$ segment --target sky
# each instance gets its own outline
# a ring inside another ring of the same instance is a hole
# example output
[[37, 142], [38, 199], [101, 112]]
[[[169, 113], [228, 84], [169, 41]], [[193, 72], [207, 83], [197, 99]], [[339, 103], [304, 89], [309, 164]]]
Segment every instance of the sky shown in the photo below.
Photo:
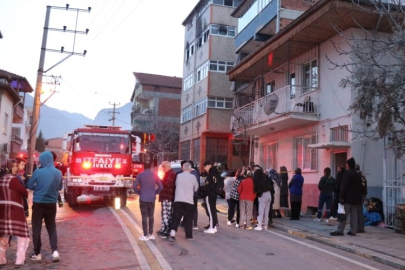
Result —
[[[60, 76], [59, 85], [46, 84], [53, 81], [52, 77], [43, 78], [41, 102], [45, 101], [47, 106], [71, 112], [76, 112], [93, 119], [101, 109], [111, 107], [114, 102], [119, 107], [129, 102], [135, 85], [135, 78], [132, 72], [139, 72], [181, 77], [184, 57], [184, 37], [185, 29], [182, 24], [199, 0], [72, 0], [68, 1], [52, 0], [0, 0], [0, 30], [3, 36], [0, 40], [0, 68], [26, 78], [35, 91], [47, 5], [55, 7], [65, 7], [69, 3], [69, 10], [51, 9], [50, 15], [49, 28], [62, 29], [65, 25], [70, 30], [84, 31], [89, 28], [88, 35], [54, 31], [49, 31], [46, 48], [57, 50], [58, 52], [46, 52], [44, 70], [48, 70], [68, 55], [59, 52], [63, 45], [64, 51], [82, 53], [87, 50], [86, 56], [72, 56], [47, 72], [47, 76]], [[91, 6], [91, 12], [78, 12], [73, 10], [78, 9], [86, 9]], [[57, 91], [47, 100], [53, 91]]]

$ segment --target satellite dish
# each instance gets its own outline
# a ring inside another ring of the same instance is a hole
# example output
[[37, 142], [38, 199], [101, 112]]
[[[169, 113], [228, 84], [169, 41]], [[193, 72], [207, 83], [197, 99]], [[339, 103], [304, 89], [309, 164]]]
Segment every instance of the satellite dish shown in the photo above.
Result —
[[278, 105], [278, 96], [276, 95], [270, 95], [265, 98], [263, 108], [266, 115], [270, 115], [270, 114], [274, 113]]

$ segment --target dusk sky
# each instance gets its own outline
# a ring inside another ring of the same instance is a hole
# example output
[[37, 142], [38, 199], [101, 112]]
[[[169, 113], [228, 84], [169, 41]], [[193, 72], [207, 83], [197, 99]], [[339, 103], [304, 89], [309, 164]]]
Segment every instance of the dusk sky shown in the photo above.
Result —
[[[161, 0], [80, 0], [65, 1], [55, 0], [0, 0], [0, 30], [3, 36], [0, 40], [0, 69], [26, 77], [31, 85], [35, 89], [47, 5], [65, 7], [68, 2], [70, 9], [91, 7], [91, 12], [80, 12], [72, 11], [51, 9], [49, 28], [66, 28], [74, 31], [77, 18], [77, 31], [90, 30], [88, 35], [77, 35], [75, 41], [73, 33], [48, 31], [47, 49], [59, 50], [63, 46], [65, 51], [80, 53], [87, 49], [87, 56], [73, 56], [46, 73], [46, 75], [61, 76], [60, 85], [56, 86], [56, 93], [46, 102], [48, 106], [71, 112], [80, 113], [93, 119], [101, 108], [112, 107], [109, 103], [120, 103], [119, 107], [129, 102], [135, 83], [133, 72], [140, 72], [182, 77], [182, 72], [184, 49], [184, 36], [185, 30], [182, 23], [198, 1], [194, 0], [177, 0], [173, 1]], [[45, 61], [45, 71], [50, 68], [68, 55], [47, 51]], [[55, 86], [44, 83], [49, 80], [44, 77], [43, 82], [41, 101], [45, 100]]]

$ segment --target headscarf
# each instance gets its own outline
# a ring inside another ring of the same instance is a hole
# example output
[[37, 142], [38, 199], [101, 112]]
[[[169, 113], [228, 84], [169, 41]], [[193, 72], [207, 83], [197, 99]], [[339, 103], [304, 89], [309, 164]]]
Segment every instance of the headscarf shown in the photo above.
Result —
[[278, 186], [281, 187], [281, 180], [278, 173], [273, 169], [270, 169], [269, 174], [270, 178], [274, 181], [275, 181]]

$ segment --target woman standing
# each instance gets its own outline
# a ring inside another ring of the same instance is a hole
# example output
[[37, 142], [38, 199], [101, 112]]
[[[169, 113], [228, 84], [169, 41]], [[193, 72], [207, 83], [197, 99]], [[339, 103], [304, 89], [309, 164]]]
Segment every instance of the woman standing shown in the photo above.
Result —
[[290, 220], [298, 220], [300, 219], [300, 215], [302, 200], [302, 189], [304, 181], [304, 179], [301, 174], [301, 170], [302, 169], [298, 168], [295, 170], [295, 174], [289, 184], [290, 197], [291, 209], [291, 216]]
[[239, 226], [242, 227], [244, 226], [245, 229], [250, 229], [250, 218], [252, 215], [253, 206], [253, 202], [256, 196], [255, 192], [254, 191], [253, 179], [251, 175], [247, 175], [245, 179], [241, 182], [237, 189], [239, 194], [240, 215]]
[[287, 169], [285, 166], [281, 166], [280, 169], [281, 188], [280, 189], [280, 207], [285, 208], [289, 208], [288, 197], [288, 178], [289, 180]]
[[320, 180], [318, 186], [319, 191], [320, 189], [320, 194], [319, 198], [318, 207], [317, 218], [314, 219], [314, 221], [321, 221], [321, 218], [323, 209], [323, 205], [326, 204], [326, 218], [325, 222], [328, 222], [329, 219], [331, 214], [331, 207], [333, 199], [333, 192], [335, 191], [336, 187], [336, 181], [331, 175], [331, 169], [328, 167], [324, 169], [324, 175]]
[[257, 220], [258, 222], [257, 227], [254, 228], [254, 230], [258, 230], [267, 229], [267, 223], [270, 206], [272, 198], [270, 191], [271, 186], [270, 182], [271, 180], [264, 173], [261, 169], [257, 169], [254, 173], [253, 179], [254, 181], [254, 190], [257, 195], [258, 199], [259, 207]]
[[230, 196], [233, 186], [233, 184], [235, 180], [235, 172], [233, 172], [226, 176], [224, 183], [225, 198], [227, 202], [228, 206], [228, 218], [227, 225], [232, 225], [233, 219], [235, 212], [235, 206], [231, 200], [231, 196]]
[[282, 183], [278, 173], [273, 169], [271, 169], [269, 173], [270, 177], [274, 184], [274, 198], [273, 211], [272, 216], [275, 218], [281, 218], [282, 216], [280, 212], [280, 190]]
[[3, 265], [7, 263], [6, 254], [6, 250], [8, 246], [8, 236], [18, 236], [17, 245], [17, 251], [15, 265], [20, 266], [25, 263], [25, 254], [28, 247], [29, 239], [29, 235], [28, 228], [24, 211], [23, 201], [23, 197], [27, 197], [28, 193], [24, 186], [19, 182], [18, 178], [12, 175], [10, 171], [14, 168], [18, 168], [17, 160], [8, 160], [7, 165], [3, 165], [0, 169], [0, 202], [1, 200], [0, 209], [0, 264]]

